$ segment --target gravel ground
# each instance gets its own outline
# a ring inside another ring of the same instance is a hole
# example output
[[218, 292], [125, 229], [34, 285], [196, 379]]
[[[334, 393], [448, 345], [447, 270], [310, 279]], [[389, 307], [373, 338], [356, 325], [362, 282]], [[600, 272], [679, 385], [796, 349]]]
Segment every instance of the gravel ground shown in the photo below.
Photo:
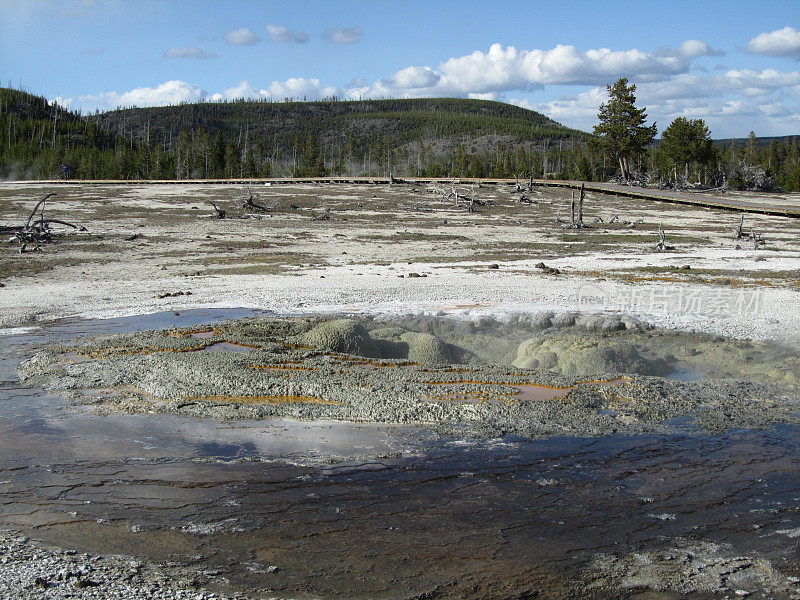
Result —
[[0, 600], [52, 599], [157, 600], [243, 600], [250, 597], [238, 594], [230, 596], [202, 590], [200, 586], [212, 578], [211, 573], [168, 565], [153, 565], [142, 560], [121, 556], [98, 556], [57, 549], [31, 540], [14, 532], [2, 531], [0, 535]]

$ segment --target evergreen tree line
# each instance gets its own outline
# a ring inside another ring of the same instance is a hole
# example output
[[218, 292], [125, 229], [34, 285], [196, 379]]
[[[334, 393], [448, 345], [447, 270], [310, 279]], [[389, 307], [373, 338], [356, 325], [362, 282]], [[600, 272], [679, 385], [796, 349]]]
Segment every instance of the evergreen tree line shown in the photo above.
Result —
[[666, 130], [661, 143], [649, 156], [649, 170], [662, 180], [687, 184], [694, 183], [718, 186], [726, 185], [733, 189], [742, 189], [800, 191], [800, 143], [797, 136], [780, 139], [772, 138], [768, 145], [763, 145], [752, 130], [744, 143], [733, 141], [727, 144], [712, 144], [707, 137], [707, 129], [702, 120], [691, 121], [678, 117], [670, 126], [698, 128], [706, 133], [705, 139], [696, 135], [671, 137]]
[[121, 135], [112, 134], [96, 124], [54, 104], [50, 105], [46, 99], [13, 89], [0, 88], [0, 177], [14, 179], [45, 179], [63, 177], [63, 166], [68, 165], [73, 174], [85, 179], [128, 179], [141, 178], [150, 179], [175, 177], [174, 158], [158, 146], [148, 146]]
[[665, 130], [660, 143], [652, 143], [654, 126], [646, 126], [644, 110], [632, 111], [635, 87], [622, 80], [615, 85], [621, 100], [619, 106], [605, 105], [605, 118], [612, 121], [614, 110], [624, 115], [624, 125], [635, 133], [627, 142], [613, 122], [604, 130], [604, 108], [594, 136], [565, 128], [532, 111], [494, 102], [448, 99], [297, 103], [244, 102], [189, 104], [158, 109], [131, 109], [83, 117], [22, 91], [0, 88], [0, 178], [45, 179], [63, 177], [63, 166], [68, 164], [71, 177], [82, 179], [182, 179], [344, 175], [385, 176], [536, 178], [606, 180], [619, 175], [662, 185], [706, 184], [745, 188], [800, 190], [800, 151], [797, 138], [775, 139], [763, 146], [753, 132], [745, 144], [714, 145], [703, 120], [677, 119]]
[[593, 136], [587, 144], [588, 148], [618, 162], [618, 173], [626, 184], [633, 179], [646, 185], [673, 186], [699, 185], [764, 190], [779, 188], [789, 191], [800, 191], [800, 160], [797, 137], [780, 141], [773, 138], [768, 147], [762, 147], [754, 132], [750, 132], [746, 145], [740, 150], [733, 140], [730, 146], [715, 145], [711, 139], [707, 125], [702, 119], [689, 119], [682, 117], [675, 118], [664, 131], [660, 143], [655, 144], [656, 124], [647, 125], [646, 109], [636, 106], [635, 84], [628, 84], [627, 78], [622, 78], [607, 86], [609, 100], [600, 106]]

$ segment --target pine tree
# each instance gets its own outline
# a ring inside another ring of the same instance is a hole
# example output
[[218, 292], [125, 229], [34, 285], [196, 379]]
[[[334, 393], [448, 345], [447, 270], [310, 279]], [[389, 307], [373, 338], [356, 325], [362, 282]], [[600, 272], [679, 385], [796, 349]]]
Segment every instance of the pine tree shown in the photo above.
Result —
[[213, 178], [225, 178], [225, 142], [221, 132], [217, 132], [212, 143], [210, 151], [209, 162], [208, 177]]
[[313, 133], [309, 132], [303, 147], [297, 175], [301, 176], [310, 177], [323, 176], [327, 174], [323, 158], [320, 152], [318, 142], [316, 137]]
[[240, 152], [237, 146], [231, 143], [225, 147], [225, 178], [238, 178], [242, 176], [241, 169]]
[[469, 166], [466, 152], [462, 144], [459, 144], [456, 149], [456, 155], [452, 175], [456, 177], [466, 177], [469, 171]]
[[745, 147], [744, 161], [747, 166], [752, 167], [756, 165], [759, 153], [759, 144], [758, 139], [754, 131], [750, 131], [746, 148]]
[[657, 131], [656, 124], [646, 126], [647, 115], [644, 108], [637, 108], [635, 104], [636, 98], [634, 94], [636, 88], [635, 84], [628, 85], [627, 78], [621, 78], [615, 84], [606, 86], [610, 97], [608, 103], [601, 105], [598, 115], [599, 124], [594, 127], [597, 147], [618, 161], [623, 179], [627, 184], [631, 171], [631, 160], [640, 157], [654, 138]]
[[684, 178], [688, 181], [690, 165], [694, 163], [704, 165], [710, 161], [714, 155], [713, 147], [708, 128], [703, 119], [688, 119], [684, 117], [678, 117], [672, 121], [662, 135], [662, 141], [659, 149], [672, 163], [674, 176], [677, 181], [677, 169], [679, 164], [684, 167]]

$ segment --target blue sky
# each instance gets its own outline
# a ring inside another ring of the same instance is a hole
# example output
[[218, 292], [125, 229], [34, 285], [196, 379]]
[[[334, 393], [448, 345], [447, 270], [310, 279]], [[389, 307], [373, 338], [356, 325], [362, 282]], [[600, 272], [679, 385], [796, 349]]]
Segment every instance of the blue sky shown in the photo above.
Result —
[[86, 112], [124, 106], [146, 106], [237, 97], [314, 99], [334, 95], [344, 98], [453, 96], [495, 99], [535, 109], [569, 126], [591, 131], [607, 85], [623, 75], [637, 85], [637, 97], [661, 130], [675, 117], [705, 118], [715, 137], [745, 137], [751, 129], [759, 135], [800, 135], [800, 6], [797, 0], [754, 3], [736, 0], [615, 2], [579, 1], [359, 0], [216, 0], [0, 0], [0, 77], [2, 84], [19, 87]]

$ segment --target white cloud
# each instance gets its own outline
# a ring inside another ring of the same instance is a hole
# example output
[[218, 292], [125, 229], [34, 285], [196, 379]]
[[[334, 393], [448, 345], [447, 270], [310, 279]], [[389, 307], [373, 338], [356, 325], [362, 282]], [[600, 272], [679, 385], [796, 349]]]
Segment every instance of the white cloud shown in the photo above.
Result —
[[516, 89], [524, 87], [526, 82], [524, 76], [520, 72], [521, 63], [517, 50], [513, 47], [504, 48], [499, 44], [493, 44], [485, 55], [482, 51], [476, 51], [469, 55], [450, 59], [439, 65], [440, 77], [438, 81], [438, 85], [451, 93], [445, 95], [472, 93], [481, 93], [493, 91]]
[[253, 99], [265, 96], [264, 95], [263, 90], [257, 90], [249, 84], [247, 80], [243, 80], [236, 86], [226, 89], [222, 92], [212, 94], [209, 99], [213, 101], [242, 99]]
[[205, 99], [208, 93], [193, 84], [178, 80], [173, 80], [160, 84], [154, 88], [146, 87], [137, 88], [130, 91], [121, 93], [115, 92], [107, 92], [94, 95], [86, 95], [79, 98], [81, 104], [108, 109], [135, 106], [139, 107], [172, 105], [184, 102], [197, 102]]
[[290, 78], [285, 81], [273, 81], [266, 90], [261, 90], [259, 94], [277, 100], [282, 100], [285, 98], [315, 100], [336, 95], [341, 95], [341, 90], [334, 86], [325, 86], [321, 85], [320, 80], [315, 78], [307, 78]]
[[342, 28], [328, 28], [321, 36], [322, 38], [337, 44], [349, 44], [354, 43], [360, 40], [363, 34], [363, 31], [361, 27], [355, 26], [356, 27]]
[[717, 56], [726, 54], [722, 51], [713, 49], [705, 42], [698, 40], [686, 40], [677, 49], [678, 54], [686, 58], [698, 58], [704, 56]]
[[761, 33], [750, 40], [747, 45], [747, 50], [752, 53], [782, 57], [790, 57], [800, 60], [800, 31], [792, 27], [786, 27], [767, 33]]
[[317, 78], [290, 78], [284, 81], [272, 81], [266, 89], [258, 89], [243, 79], [238, 85], [210, 94], [196, 85], [178, 80], [168, 81], [153, 88], [149, 87], [137, 88], [127, 92], [107, 92], [79, 97], [79, 105], [83, 107], [98, 108], [102, 110], [135, 106], [140, 107], [173, 105], [188, 102], [216, 101], [242, 99], [260, 99], [267, 98], [278, 102], [288, 98], [296, 100], [317, 100], [333, 96], [342, 97], [351, 97], [352, 90], [343, 90], [335, 86], [323, 85]]
[[764, 89], [771, 89], [800, 84], [800, 72], [796, 71], [790, 72], [782, 72], [772, 69], [768, 69], [761, 71], [757, 71], [749, 69], [742, 69], [740, 70], [730, 70], [725, 73], [723, 77], [728, 81], [731, 87], [756, 87]]
[[765, 104], [760, 106], [761, 111], [768, 116], [773, 118], [778, 117], [783, 117], [788, 116], [792, 114], [788, 108], [781, 104], [777, 103], [771, 104]]
[[638, 85], [636, 93], [639, 101], [646, 104], [681, 98], [700, 98], [718, 96], [725, 92], [718, 84], [722, 81], [720, 77], [710, 77], [693, 74], [681, 74], [665, 81], [653, 82]]
[[510, 103], [542, 113], [554, 120], [566, 125], [588, 131], [596, 124], [598, 108], [603, 103], [607, 101], [607, 93], [604, 87], [595, 87], [581, 93], [574, 97], [564, 98], [553, 101], [538, 103], [533, 103], [525, 99], [511, 99]]
[[636, 81], [664, 81], [690, 70], [692, 59], [719, 53], [697, 39], [682, 43], [677, 49], [663, 49], [654, 53], [648, 53], [635, 49], [616, 51], [604, 48], [581, 51], [570, 45], [559, 45], [549, 50], [520, 50], [512, 46], [504, 47], [500, 44], [493, 44], [487, 52], [477, 51], [441, 62], [436, 69], [429, 67], [408, 67], [397, 72], [385, 84], [400, 95], [408, 95], [408, 90], [413, 90], [416, 95], [466, 96], [470, 94], [494, 94], [515, 90], [529, 91], [545, 85], [600, 85], [624, 76]]
[[665, 81], [644, 83], [637, 87], [638, 99], [647, 104], [678, 98], [706, 98], [737, 94], [753, 97], [769, 95], [800, 84], [800, 71], [782, 72], [771, 69], [760, 71], [748, 69], [731, 69], [722, 74], [709, 75], [681, 74]]
[[497, 100], [498, 94], [491, 92], [486, 93], [472, 93], [468, 94], [468, 98], [472, 99], [481, 100]]
[[310, 40], [308, 34], [301, 32], [295, 32], [284, 26], [267, 25], [266, 30], [271, 41], [279, 43], [295, 42], [296, 43], [306, 43]]
[[286, 26], [281, 26], [267, 25], [266, 29], [271, 40], [275, 42], [284, 43], [290, 41], [293, 35], [291, 31]]
[[213, 53], [209, 53], [196, 46], [190, 46], [188, 47], [174, 48], [166, 50], [163, 55], [164, 58], [171, 59], [181, 58], [202, 59], [208, 59], [217, 57], [218, 55]]
[[73, 98], [65, 98], [58, 96], [52, 100], [51, 104], [55, 104], [65, 109], [69, 110], [73, 102]]
[[[366, 83], [360, 84], [353, 82], [341, 92], [344, 97], [348, 99], [355, 100], [365, 99], [369, 98], [376, 99], [393, 97], [397, 97], [396, 89], [391, 87], [382, 80], [378, 80], [370, 85]], [[425, 94], [419, 93], [410, 94], [409, 92], [408, 97], [421, 97]]]
[[440, 76], [429, 67], [416, 67], [410, 66], [395, 73], [390, 79], [392, 87], [400, 89], [410, 89], [432, 87], [438, 83]]
[[226, 33], [224, 37], [225, 41], [228, 45], [234, 45], [238, 46], [249, 45], [256, 45], [260, 40], [259, 36], [253, 33], [250, 29], [245, 27]]
[[402, 97], [458, 96], [465, 97], [480, 97], [518, 91], [530, 92], [547, 85], [579, 85], [602, 86], [623, 76], [637, 83], [638, 91], [646, 101], [669, 98], [718, 96], [733, 92], [750, 96], [769, 94], [778, 89], [800, 84], [800, 72], [758, 71], [748, 69], [732, 70], [710, 76], [692, 68], [691, 58], [716, 54], [706, 43], [691, 39], [673, 50], [662, 49], [654, 53], [646, 53], [635, 49], [618, 51], [600, 48], [583, 52], [572, 46], [560, 45], [550, 50], [519, 50], [512, 46], [492, 45], [487, 52], [478, 51], [444, 61], [435, 69], [428, 66], [411, 66], [400, 70], [387, 79], [373, 84], [373, 89], [379, 84], [385, 94]]
[[[603, 85], [623, 75], [634, 81], [659, 85], [651, 94], [675, 98], [684, 95], [708, 95], [708, 89], [697, 75], [689, 74], [692, 58], [716, 53], [705, 42], [690, 39], [675, 49], [661, 49], [650, 54], [636, 49], [613, 51], [605, 48], [580, 51], [573, 46], [561, 45], [549, 50], [519, 50], [512, 46], [492, 45], [487, 52], [479, 51], [444, 61], [437, 66], [411, 66], [401, 69], [386, 79], [379, 79], [371, 83], [354, 80], [344, 88], [323, 84], [316, 78], [293, 77], [283, 81], [273, 81], [264, 89], [256, 89], [245, 81], [236, 86], [210, 95], [211, 99], [252, 98], [267, 97], [280, 100], [286, 97], [316, 99], [333, 95], [354, 99], [361, 98], [458, 96], [463, 97], [495, 99], [510, 91], [530, 92], [546, 85]], [[766, 73], [740, 72], [727, 75], [727, 87], [732, 87], [730, 80], [748, 78], [756, 81], [737, 84], [740, 89], [770, 86], [770, 80], [780, 76]], [[268, 25], [266, 29], [270, 39], [280, 43], [304, 41], [307, 37], [284, 26]], [[196, 47], [169, 49], [163, 56], [170, 58], [210, 58], [214, 56]], [[361, 28], [329, 30], [325, 35], [338, 43], [350, 43], [361, 37]], [[245, 27], [229, 33], [226, 40], [230, 43], [252, 41], [255, 34]], [[551, 103], [551, 109], [560, 114], [569, 109], [569, 99]], [[580, 102], [585, 104], [585, 96], [580, 96]]]

